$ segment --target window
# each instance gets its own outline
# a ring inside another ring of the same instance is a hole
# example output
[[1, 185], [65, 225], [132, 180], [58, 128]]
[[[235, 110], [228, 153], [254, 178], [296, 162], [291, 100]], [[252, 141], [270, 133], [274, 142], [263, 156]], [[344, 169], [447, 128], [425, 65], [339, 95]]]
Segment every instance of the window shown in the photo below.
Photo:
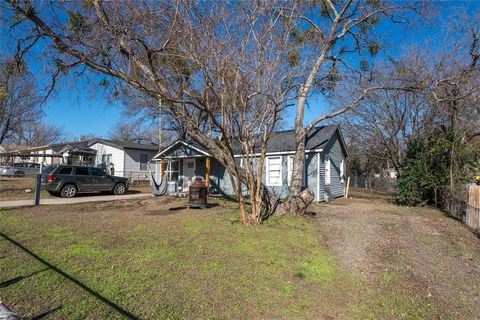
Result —
[[294, 160], [294, 156], [288, 156], [287, 161], [287, 182], [290, 187], [291, 181], [291, 176], [292, 176]]
[[75, 171], [75, 174], [78, 175], [89, 175], [89, 169], [86, 167], [77, 167]]
[[331, 161], [329, 155], [326, 155], [325, 162], [324, 161], [325, 169], [325, 185], [330, 185], [331, 183]]
[[267, 186], [282, 186], [282, 158], [283, 157], [280, 156], [276, 157], [267, 157], [266, 162], [266, 182]]
[[146, 154], [140, 154], [140, 170], [145, 171], [147, 170], [148, 155]]
[[110, 164], [112, 161], [112, 154], [103, 154], [102, 157], [102, 163], [106, 164]]
[[345, 167], [344, 169], [345, 165], [343, 158], [340, 165], [340, 182], [343, 183], [344, 183]]
[[166, 172], [168, 180], [169, 181], [178, 181], [179, 175], [179, 161], [177, 160], [173, 160], [166, 163]]
[[105, 176], [105, 171], [102, 170], [98, 168], [91, 168], [91, 172], [93, 176]]
[[72, 169], [74, 168], [69, 167], [65, 167], [61, 169], [60, 169], [58, 173], [60, 175], [71, 175], [71, 174], [73, 170]]

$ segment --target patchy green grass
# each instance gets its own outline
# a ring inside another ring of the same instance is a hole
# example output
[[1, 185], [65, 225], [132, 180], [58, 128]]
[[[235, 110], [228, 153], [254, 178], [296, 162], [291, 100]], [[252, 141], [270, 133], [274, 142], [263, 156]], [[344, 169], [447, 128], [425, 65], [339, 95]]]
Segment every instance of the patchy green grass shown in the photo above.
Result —
[[[183, 207], [185, 200], [163, 198], [12, 209], [0, 209], [0, 299], [24, 318], [35, 318], [46, 314], [53, 319], [111, 319], [130, 318], [153, 319], [403, 319], [460, 318], [466, 314], [476, 314], [470, 300], [459, 303], [459, 312], [442, 309], [443, 297], [436, 291], [430, 296], [423, 277], [412, 278], [411, 265], [422, 260], [421, 269], [431, 265], [431, 258], [440, 267], [446, 256], [432, 255], [429, 248], [444, 247], [449, 259], [475, 259], [479, 247], [473, 242], [463, 243], [462, 238], [447, 234], [453, 221], [435, 216], [430, 209], [413, 209], [397, 207], [380, 200], [369, 205], [363, 215], [346, 214], [345, 207], [356, 211], [365, 201], [361, 200], [351, 205], [325, 206], [325, 211], [340, 224], [327, 227], [328, 218], [273, 217], [260, 226], [252, 228], [240, 224], [237, 204], [219, 199], [212, 202], [216, 205], [206, 210], [188, 210]], [[446, 228], [434, 232], [422, 227], [412, 234], [412, 217], [419, 221], [435, 222]], [[414, 255], [408, 250], [412, 239], [428, 254]], [[375, 234], [362, 231], [367, 223], [376, 224]], [[345, 267], [345, 262], [352, 262], [356, 267]], [[366, 250], [363, 254], [356, 255], [356, 250]]]
[[[59, 318], [117, 318], [128, 317], [173, 319], [182, 318], [316, 318], [328, 309], [328, 304], [317, 304], [324, 297], [331, 296], [334, 284], [341, 278], [335, 259], [326, 248], [313, 220], [288, 217], [274, 217], [262, 226], [251, 228], [240, 225], [235, 205], [228, 202], [207, 210], [168, 210], [181, 204], [169, 201], [165, 205], [159, 201], [150, 203], [146, 202], [125, 203], [121, 210], [118, 205], [92, 204], [35, 208], [0, 211], [1, 232], [60, 270], [53, 270], [4, 237], [0, 243], [0, 283], [4, 283], [0, 296], [16, 311], [25, 316], [34, 316], [53, 309], [52, 316]], [[12, 283], [18, 277], [26, 277]]]

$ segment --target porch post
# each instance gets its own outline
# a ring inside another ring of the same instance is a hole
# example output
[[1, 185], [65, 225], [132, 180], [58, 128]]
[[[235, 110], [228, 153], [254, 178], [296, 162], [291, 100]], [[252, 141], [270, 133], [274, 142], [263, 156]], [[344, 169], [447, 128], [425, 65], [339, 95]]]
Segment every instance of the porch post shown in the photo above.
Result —
[[165, 171], [165, 162], [164, 158], [161, 158], [161, 166], [160, 179], [164, 180], [163, 179]]
[[210, 180], [210, 157], [206, 157], [205, 161], [206, 167], [206, 177], [205, 177], [207, 189], [208, 191]]

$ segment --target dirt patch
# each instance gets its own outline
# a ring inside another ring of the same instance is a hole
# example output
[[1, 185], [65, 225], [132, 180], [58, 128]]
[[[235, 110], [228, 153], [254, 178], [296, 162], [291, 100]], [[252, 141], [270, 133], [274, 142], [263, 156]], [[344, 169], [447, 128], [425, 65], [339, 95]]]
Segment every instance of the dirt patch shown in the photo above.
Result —
[[[327, 240], [327, 245], [338, 259], [340, 268], [359, 273], [370, 285], [370, 289], [376, 290], [386, 299], [367, 304], [377, 316], [391, 304], [402, 307], [409, 313], [408, 304], [415, 305], [411, 298], [415, 296], [415, 301], [424, 308], [422, 312], [415, 315], [422, 319], [425, 314], [431, 314], [426, 318], [465, 319], [474, 319], [480, 312], [480, 240], [459, 222], [448, 217], [438, 210], [426, 208], [414, 208], [395, 206], [386, 199], [364, 198], [364, 196], [352, 199], [342, 199], [339, 203], [319, 205], [317, 209], [321, 228]], [[391, 318], [400, 314], [382, 314], [381, 318]]]
[[156, 210], [152, 211], [146, 211], [144, 214], [148, 216], [166, 216], [175, 214], [175, 211], [171, 210]]

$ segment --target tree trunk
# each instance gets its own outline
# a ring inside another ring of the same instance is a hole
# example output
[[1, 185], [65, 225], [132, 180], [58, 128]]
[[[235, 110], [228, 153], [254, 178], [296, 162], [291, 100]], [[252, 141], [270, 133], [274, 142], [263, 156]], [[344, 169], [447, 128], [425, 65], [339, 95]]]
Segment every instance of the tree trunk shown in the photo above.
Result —
[[296, 137], [296, 146], [295, 153], [293, 161], [293, 167], [292, 171], [289, 192], [289, 197], [296, 196], [302, 191], [303, 183], [303, 175], [305, 163], [305, 135], [302, 133]]
[[305, 199], [310, 199], [311, 191], [307, 192], [302, 192], [303, 184], [303, 173], [305, 169], [305, 132], [303, 128], [295, 131], [296, 141], [296, 145], [290, 184], [289, 194], [285, 202], [281, 206], [279, 210], [283, 213], [298, 215], [305, 215], [307, 208], [312, 202], [314, 197], [310, 200], [305, 201]]

